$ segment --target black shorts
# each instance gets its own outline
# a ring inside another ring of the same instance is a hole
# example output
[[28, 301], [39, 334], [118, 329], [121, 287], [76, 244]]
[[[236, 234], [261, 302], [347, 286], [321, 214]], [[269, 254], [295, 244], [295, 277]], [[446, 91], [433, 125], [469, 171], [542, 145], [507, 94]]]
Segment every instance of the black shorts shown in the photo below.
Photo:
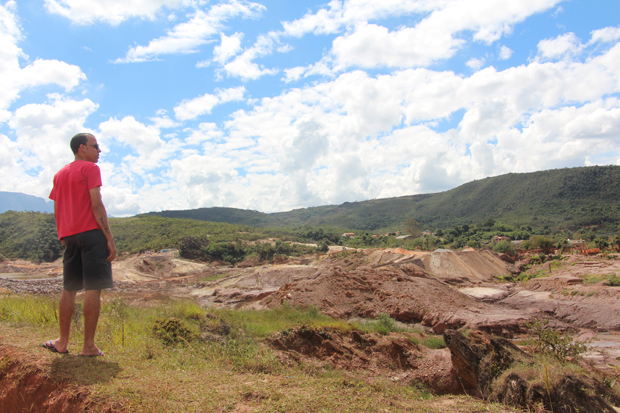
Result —
[[106, 237], [100, 229], [95, 229], [70, 236], [64, 238], [63, 279], [63, 288], [68, 291], [91, 290], [99, 290], [113, 287], [111, 263], [106, 260], [109, 255]]

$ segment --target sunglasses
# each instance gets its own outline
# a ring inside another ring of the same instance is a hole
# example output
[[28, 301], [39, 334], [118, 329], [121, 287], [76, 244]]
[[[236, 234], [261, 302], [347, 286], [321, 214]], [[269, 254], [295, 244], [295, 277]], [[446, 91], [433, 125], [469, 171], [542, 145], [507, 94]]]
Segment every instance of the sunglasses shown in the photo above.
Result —
[[97, 144], [83, 144], [86, 146], [91, 146], [95, 148], [97, 150], [99, 150], [99, 145]]

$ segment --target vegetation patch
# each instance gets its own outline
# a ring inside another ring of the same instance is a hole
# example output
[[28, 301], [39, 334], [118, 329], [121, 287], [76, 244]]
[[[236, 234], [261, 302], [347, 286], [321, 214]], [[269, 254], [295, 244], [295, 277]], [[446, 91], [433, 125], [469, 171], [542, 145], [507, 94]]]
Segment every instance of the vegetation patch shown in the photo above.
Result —
[[558, 361], [563, 362], [569, 357], [575, 357], [587, 351], [589, 341], [585, 341], [579, 342], [575, 341], [575, 334], [570, 331], [565, 331], [561, 332], [554, 328], [549, 327], [549, 320], [544, 319], [540, 319], [526, 325], [531, 333], [537, 338], [535, 348], [537, 352], [555, 357]]
[[446, 348], [446, 344], [443, 338], [439, 336], [427, 336], [427, 337], [423, 339], [422, 344], [426, 347], [433, 349], [439, 349]]
[[190, 330], [184, 321], [173, 318], [157, 318], [152, 327], [154, 335], [162, 341], [165, 345], [169, 346], [179, 344], [188, 344], [196, 339], [196, 334]]

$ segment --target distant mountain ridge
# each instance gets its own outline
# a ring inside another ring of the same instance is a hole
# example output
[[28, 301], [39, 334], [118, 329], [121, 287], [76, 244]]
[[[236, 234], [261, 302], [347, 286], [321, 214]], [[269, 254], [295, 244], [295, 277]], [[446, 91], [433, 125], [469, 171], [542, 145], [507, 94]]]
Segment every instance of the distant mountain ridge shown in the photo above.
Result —
[[42, 198], [17, 192], [6, 192], [0, 191], [0, 214], [9, 210], [18, 212], [27, 211], [31, 211], [49, 213], [53, 213], [53, 203], [49, 202]]
[[528, 173], [512, 173], [469, 182], [446, 192], [398, 197], [307, 208], [268, 214], [255, 211], [218, 207], [187, 210], [152, 212], [148, 214], [177, 218], [188, 218], [209, 221], [248, 225], [256, 227], [274, 226], [323, 225], [369, 231], [383, 231], [403, 229], [406, 219], [414, 218], [425, 228], [449, 228], [457, 225], [478, 223], [489, 219], [498, 220], [514, 225], [578, 227], [589, 225], [617, 225], [620, 221], [620, 166], [592, 166], [551, 170]]

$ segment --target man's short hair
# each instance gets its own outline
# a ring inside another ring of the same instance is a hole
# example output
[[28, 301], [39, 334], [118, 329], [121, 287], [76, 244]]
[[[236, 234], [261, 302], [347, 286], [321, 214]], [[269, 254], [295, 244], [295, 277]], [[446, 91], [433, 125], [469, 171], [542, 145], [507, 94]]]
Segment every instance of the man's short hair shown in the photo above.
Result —
[[77, 154], [81, 145], [86, 145], [88, 140], [88, 137], [93, 135], [89, 133], [78, 133], [71, 139], [70, 144], [71, 149], [74, 155]]

